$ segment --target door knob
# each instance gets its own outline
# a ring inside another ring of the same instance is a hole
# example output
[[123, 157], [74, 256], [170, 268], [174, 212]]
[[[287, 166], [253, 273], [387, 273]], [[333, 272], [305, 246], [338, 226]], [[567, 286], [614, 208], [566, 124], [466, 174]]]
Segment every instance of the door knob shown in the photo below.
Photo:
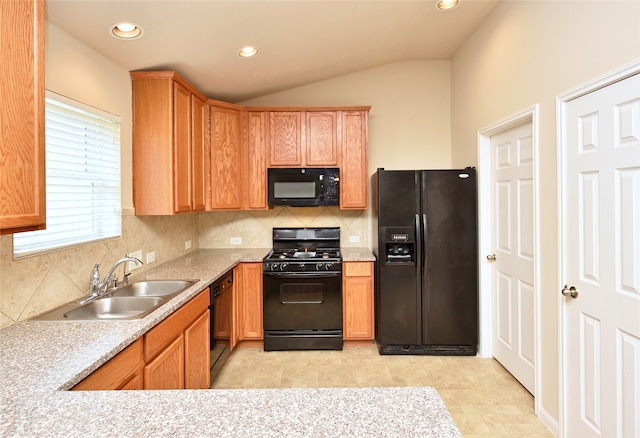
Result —
[[578, 293], [577, 289], [573, 286], [569, 287], [565, 284], [561, 292], [566, 297], [576, 298], [578, 297]]
[[491, 255], [487, 255], [486, 258], [488, 261], [492, 262], [496, 260], [496, 255], [494, 254], [489, 254]]

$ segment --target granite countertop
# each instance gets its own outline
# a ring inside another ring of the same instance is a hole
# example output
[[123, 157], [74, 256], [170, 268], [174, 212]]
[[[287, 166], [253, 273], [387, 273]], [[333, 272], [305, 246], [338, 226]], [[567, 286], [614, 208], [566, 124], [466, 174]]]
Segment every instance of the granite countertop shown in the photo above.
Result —
[[342, 247], [340, 250], [344, 262], [361, 261], [377, 261], [370, 249], [363, 247]]
[[24, 321], [0, 330], [0, 378], [3, 384], [0, 390], [0, 436], [230, 436], [301, 436], [415, 436], [460, 437], [460, 433], [434, 388], [358, 388], [146, 391], [66, 391], [165, 318], [238, 263], [261, 261], [269, 249], [241, 249], [236, 250], [199, 250], [140, 274], [132, 279], [200, 279], [195, 284], [141, 320], [104, 322]]

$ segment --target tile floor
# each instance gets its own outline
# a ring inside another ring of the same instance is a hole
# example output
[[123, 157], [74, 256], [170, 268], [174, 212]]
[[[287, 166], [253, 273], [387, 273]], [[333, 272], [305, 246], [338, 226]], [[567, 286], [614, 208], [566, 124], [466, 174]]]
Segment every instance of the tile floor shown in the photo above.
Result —
[[259, 348], [239, 348], [230, 353], [218, 352], [220, 359], [212, 372], [212, 388], [238, 389], [245, 388], [334, 387], [414, 386], [431, 386], [436, 388], [464, 437], [554, 437], [533, 413], [533, 397], [495, 360], [470, 357], [438, 356], [380, 356], [375, 347], [345, 347], [344, 351], [301, 351], [265, 352]]

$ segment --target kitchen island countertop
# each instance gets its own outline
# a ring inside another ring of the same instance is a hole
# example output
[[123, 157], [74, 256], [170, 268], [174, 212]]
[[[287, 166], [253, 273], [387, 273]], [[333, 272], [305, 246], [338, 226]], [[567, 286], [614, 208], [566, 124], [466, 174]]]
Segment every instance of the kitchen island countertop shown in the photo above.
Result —
[[459, 432], [434, 388], [343, 388], [232, 390], [117, 391], [66, 391], [188, 301], [239, 262], [260, 262], [269, 249], [239, 249], [235, 250], [198, 250], [137, 275], [132, 281], [147, 279], [199, 279], [195, 284], [141, 320], [104, 322], [24, 321], [0, 330], [0, 436], [292, 436], [363, 436], [367, 435], [460, 437]]

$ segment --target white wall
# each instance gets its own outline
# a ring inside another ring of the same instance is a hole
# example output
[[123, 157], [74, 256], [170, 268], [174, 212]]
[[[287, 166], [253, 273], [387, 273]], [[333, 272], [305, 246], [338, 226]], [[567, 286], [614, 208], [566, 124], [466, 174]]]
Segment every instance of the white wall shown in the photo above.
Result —
[[408, 61], [390, 64], [292, 89], [243, 102], [244, 105], [265, 106], [271, 105], [308, 106], [371, 105], [369, 116], [369, 145], [368, 166], [370, 175], [379, 167], [390, 169], [447, 168], [451, 165], [450, 84], [450, 61]]
[[540, 192], [541, 282], [539, 289], [541, 296], [541, 358], [542, 384], [540, 398], [543, 414], [558, 420], [558, 306], [559, 300], [557, 227], [558, 223], [556, 166], [557, 160], [555, 98], [559, 94], [640, 57], [640, 1], [504, 1], [460, 49], [452, 61], [452, 161], [454, 166], [464, 165], [477, 156], [477, 134], [479, 130], [536, 104], [540, 104], [540, 143], [539, 166]]

